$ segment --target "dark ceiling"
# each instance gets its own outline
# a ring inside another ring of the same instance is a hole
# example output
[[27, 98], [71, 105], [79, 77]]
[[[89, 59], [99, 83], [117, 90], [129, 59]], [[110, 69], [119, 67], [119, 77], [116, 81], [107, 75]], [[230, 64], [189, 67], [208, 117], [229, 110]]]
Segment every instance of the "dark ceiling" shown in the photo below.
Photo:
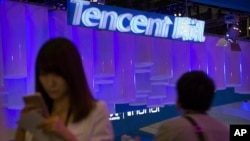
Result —
[[[250, 39], [249, 21], [250, 15], [250, 4], [249, 0], [105, 0], [105, 5], [115, 6], [120, 7], [133, 9], [164, 14], [170, 15], [174, 15], [176, 13], [182, 13], [182, 16], [187, 16], [198, 19], [206, 21], [205, 29], [205, 33], [210, 34], [221, 35], [225, 35], [227, 31], [227, 26], [224, 19], [224, 16], [231, 13], [239, 15], [240, 19], [239, 23], [241, 31], [240, 36], [241, 39]], [[28, 2], [47, 6], [60, 8], [64, 10], [67, 10], [66, 4], [66, 0], [24, 0], [24, 2]], [[21, 1], [23, 0], [16, 0]]]
[[249, 39], [249, 31], [247, 23], [249, 22], [250, 14], [250, 2], [247, 0], [106, 0], [105, 3], [107, 5], [112, 5], [120, 7], [128, 8], [158, 13], [170, 15], [174, 15], [175, 12], [181, 12], [183, 15], [202, 20], [206, 21], [205, 29], [205, 33], [210, 34], [221, 35], [225, 35], [227, 31], [227, 26], [223, 17], [227, 14], [231, 14], [232, 13], [236, 14], [240, 16], [240, 21], [239, 23], [241, 31], [240, 38], [243, 39]]

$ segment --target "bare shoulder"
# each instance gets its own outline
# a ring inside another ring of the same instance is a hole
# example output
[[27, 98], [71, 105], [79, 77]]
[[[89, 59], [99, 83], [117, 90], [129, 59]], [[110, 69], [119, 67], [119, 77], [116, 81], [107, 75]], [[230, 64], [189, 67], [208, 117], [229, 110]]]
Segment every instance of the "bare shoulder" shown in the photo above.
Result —
[[162, 125], [161, 123], [160, 128], [166, 128], [166, 129], [170, 127], [171, 128], [178, 128], [184, 126], [185, 126], [185, 119], [184, 119], [180, 117], [173, 117], [175, 118], [171, 118], [162, 122]]
[[102, 108], [100, 109], [104, 108], [107, 108], [107, 105], [105, 101], [100, 101], [100, 100], [96, 102], [96, 107], [98, 108]]
[[103, 111], [108, 112], [108, 110], [107, 105], [105, 101], [100, 101], [100, 100], [96, 102], [96, 110], [100, 112], [105, 112]]
[[104, 107], [102, 106], [106, 107], [107, 105], [105, 101], [99, 100], [96, 102], [97, 106]]

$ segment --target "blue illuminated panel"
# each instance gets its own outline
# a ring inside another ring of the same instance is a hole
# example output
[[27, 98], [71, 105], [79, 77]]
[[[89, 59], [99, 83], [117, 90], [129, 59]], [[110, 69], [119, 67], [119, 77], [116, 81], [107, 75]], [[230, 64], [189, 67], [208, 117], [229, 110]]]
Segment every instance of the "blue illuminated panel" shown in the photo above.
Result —
[[155, 114], [156, 113], [160, 113], [160, 107], [156, 107], [152, 108], [147, 108], [134, 110], [126, 111], [127, 112], [114, 113], [110, 114], [109, 120], [110, 119], [111, 121], [118, 120], [122, 120], [133, 117], [145, 115]]

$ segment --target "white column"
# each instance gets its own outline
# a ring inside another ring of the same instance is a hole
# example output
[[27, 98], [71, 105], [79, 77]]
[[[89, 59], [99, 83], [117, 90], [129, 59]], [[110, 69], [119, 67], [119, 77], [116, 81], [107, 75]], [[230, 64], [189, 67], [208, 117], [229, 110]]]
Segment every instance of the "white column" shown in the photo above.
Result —
[[94, 77], [97, 78], [101, 78], [114, 77], [115, 74], [114, 69], [115, 71], [114, 56], [114, 41], [113, 32], [101, 30], [94, 30], [94, 70]]
[[206, 38], [206, 45], [208, 61], [208, 74], [214, 81], [216, 86], [216, 90], [222, 90], [226, 88], [225, 81], [225, 71], [224, 67], [225, 63], [225, 51], [224, 53], [225, 48], [224, 47], [220, 47], [216, 46], [216, 42], [220, 39], [218, 38], [220, 37], [208, 36]]
[[93, 46], [93, 29], [89, 28], [77, 27], [72, 27], [72, 39], [77, 47], [81, 56], [84, 70], [89, 86], [89, 87], [91, 90], [93, 94], [95, 90], [95, 83], [93, 83], [94, 79], [94, 60], [93, 51], [94, 53]]
[[173, 62], [172, 66], [173, 72], [173, 77], [169, 79], [169, 85], [174, 86], [175, 86], [177, 81], [182, 74], [190, 70], [190, 42], [185, 42], [176, 40], [174, 41], [173, 39], [172, 44], [172, 58]]
[[227, 87], [237, 87], [241, 85], [241, 81], [240, 64], [241, 56], [241, 52], [231, 51], [230, 47], [226, 47], [225, 50], [225, 82]]
[[241, 42], [239, 43], [242, 51], [241, 52], [241, 85], [239, 87], [235, 87], [235, 92], [241, 94], [250, 94], [250, 58], [249, 60], [250, 52], [250, 47], [249, 49], [250, 43], [248, 42]]
[[[26, 47], [27, 55], [26, 53], [27, 59], [27, 79], [27, 89], [25, 93], [30, 94], [35, 92], [35, 63], [37, 55], [38, 52], [40, 48], [49, 38], [49, 32], [48, 9], [47, 7], [43, 7], [31, 4], [26, 4], [28, 5], [25, 5], [26, 28], [27, 28], [26, 32], [27, 36], [26, 37], [28, 42], [27, 43]], [[23, 27], [19, 27], [21, 28], [25, 28], [25, 26]]]
[[190, 46], [190, 69], [193, 70], [200, 70], [206, 72], [207, 72], [207, 57], [206, 48], [206, 44], [205, 42], [201, 43], [197, 42], [192, 42]]
[[152, 51], [153, 43], [152, 39], [153, 39], [152, 37], [144, 36], [134, 35], [135, 37], [135, 66], [138, 67], [145, 67], [152, 66], [153, 63], [152, 58]]
[[151, 80], [165, 80], [172, 77], [173, 76], [172, 71], [172, 58], [171, 53], [172, 55], [171, 46], [171, 40], [159, 38], [153, 38], [153, 63], [151, 73]]
[[[3, 35], [2, 28], [2, 24], [0, 24], [0, 91], [4, 86], [3, 71], [3, 56], [2, 47], [3, 49], [2, 44], [2, 33]], [[3, 22], [2, 19], [2, 14], [4, 13], [3, 10], [2, 4], [0, 1], [0, 22], [2, 23]]]
[[114, 99], [116, 104], [123, 103], [128, 103], [135, 100], [135, 91], [136, 93], [135, 86], [135, 77], [134, 54], [134, 50], [135, 46], [134, 43], [134, 36], [130, 34], [119, 33], [115, 33], [114, 43], [115, 47], [115, 52], [114, 50], [115, 58], [115, 68], [114, 87], [115, 91], [114, 95]]
[[17, 2], [11, 2], [9, 1], [4, 3], [3, 7], [2, 7], [5, 14], [2, 15], [2, 21], [4, 22], [1, 22], [2, 27], [2, 31], [4, 34], [4, 36], [2, 36], [3, 55], [4, 77], [7, 78], [23, 78], [27, 76], [27, 72], [26, 53], [26, 24], [25, 5]]

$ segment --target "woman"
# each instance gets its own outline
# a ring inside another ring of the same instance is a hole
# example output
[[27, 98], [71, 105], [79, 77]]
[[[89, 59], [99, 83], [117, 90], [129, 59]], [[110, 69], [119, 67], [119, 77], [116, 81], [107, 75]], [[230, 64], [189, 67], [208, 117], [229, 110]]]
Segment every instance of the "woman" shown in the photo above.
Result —
[[7, 128], [5, 124], [6, 123], [5, 116], [4, 112], [3, 103], [2, 99], [0, 97], [0, 141], [7, 141]]
[[216, 89], [214, 82], [207, 74], [208, 73], [198, 70], [189, 71], [184, 73], [178, 80], [176, 84], [177, 95], [176, 104], [177, 109], [180, 113], [182, 115], [168, 120], [162, 123], [155, 135], [154, 141], [229, 141], [230, 131], [228, 127], [223, 123], [208, 114], [210, 108], [214, 98]]
[[[57, 138], [63, 141], [109, 141], [113, 140], [113, 131], [111, 123], [109, 120], [109, 115], [106, 104], [104, 102], [95, 100], [88, 86], [82, 64], [81, 58], [74, 44], [70, 40], [63, 38], [56, 38], [50, 40], [43, 45], [39, 52], [37, 57], [35, 70], [36, 80], [36, 91], [40, 92], [46, 103], [50, 116], [43, 121], [38, 127], [46, 134], [54, 138]], [[16, 140], [24, 141], [31, 140], [32, 136], [23, 129], [18, 128], [16, 135]], [[26, 114], [31, 108], [25, 107], [22, 112], [22, 116]]]

